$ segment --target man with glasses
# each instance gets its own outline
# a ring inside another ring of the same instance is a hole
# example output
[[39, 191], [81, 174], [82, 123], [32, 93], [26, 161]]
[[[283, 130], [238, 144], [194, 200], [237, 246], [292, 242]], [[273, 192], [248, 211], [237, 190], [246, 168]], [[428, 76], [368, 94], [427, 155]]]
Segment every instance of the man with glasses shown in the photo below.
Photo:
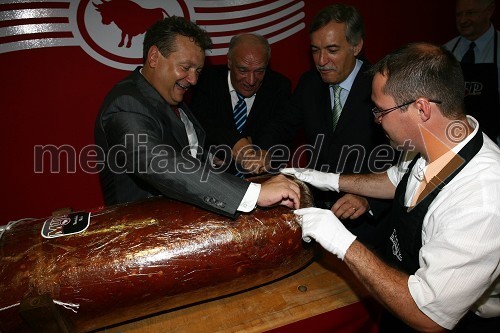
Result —
[[315, 240], [346, 263], [362, 283], [386, 309], [380, 324], [380, 332], [438, 332], [452, 329], [456, 332], [500, 332], [500, 326], [500, 181], [500, 150], [491, 139], [480, 131], [478, 121], [465, 113], [463, 88], [464, 80], [460, 65], [454, 56], [443, 47], [426, 43], [414, 43], [406, 46], [387, 56], [373, 67], [372, 99], [376, 106], [373, 113], [393, 145], [403, 146], [407, 150], [402, 161], [385, 172], [362, 175], [323, 173], [313, 170], [285, 168], [281, 171], [325, 190], [349, 192], [364, 196], [394, 199], [390, 219], [385, 222], [385, 250], [379, 257], [357, 240], [330, 211], [313, 208], [295, 210], [300, 219], [304, 241]]
[[460, 35], [446, 43], [445, 47], [452, 52], [461, 63], [466, 83], [466, 101], [467, 112], [478, 119], [484, 132], [500, 146], [500, 100], [499, 96], [500, 86], [500, 46], [498, 32], [491, 23], [491, 18], [495, 9], [495, 0], [456, 0], [456, 26]]
[[[380, 124], [382, 119], [382, 117], [391, 112], [400, 109], [404, 109], [411, 104], [412, 104], [416, 101], [414, 100], [412, 101], [403, 103], [403, 104], [393, 107], [386, 109], [380, 109], [377, 107], [372, 108], [372, 112], [375, 118], [375, 121]], [[439, 101], [430, 100], [428, 101], [434, 103], [438, 104], [441, 104], [441, 101]]]

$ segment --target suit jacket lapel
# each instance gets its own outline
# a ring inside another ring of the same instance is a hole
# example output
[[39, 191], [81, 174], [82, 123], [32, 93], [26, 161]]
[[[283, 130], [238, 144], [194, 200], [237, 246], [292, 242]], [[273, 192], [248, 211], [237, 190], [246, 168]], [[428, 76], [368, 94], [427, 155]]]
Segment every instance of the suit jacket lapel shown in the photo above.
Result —
[[[371, 89], [371, 80], [366, 80], [363, 73], [366, 71], [366, 64], [363, 64], [354, 81], [345, 104], [343, 106], [342, 112], [337, 125], [335, 132], [340, 134], [345, 128], [350, 128], [349, 123], [357, 121], [358, 110], [365, 110], [365, 107], [361, 107], [366, 101], [360, 99], [359, 96], [365, 96], [370, 95], [365, 91]], [[351, 93], [352, 90], [355, 93]]]
[[[134, 76], [133, 78], [136, 82], [137, 86], [145, 97], [146, 100], [150, 105], [153, 110], [150, 111], [159, 113], [160, 118], [167, 118], [167, 123], [170, 123], [171, 127], [172, 135], [181, 148], [188, 146], [189, 144], [184, 124], [176, 115], [175, 113], [168, 104], [153, 86], [144, 78], [140, 72], [140, 66], [134, 72]], [[181, 108], [184, 110], [188, 110], [184, 103]], [[189, 112], [191, 121], [194, 118], [189, 110]], [[201, 142], [199, 138], [199, 142]]]
[[[170, 123], [172, 127], [172, 134], [175, 139], [181, 148], [190, 145], [188, 140], [186, 131], [185, 126], [181, 119], [177, 117], [177, 116], [167, 103], [165, 103], [165, 111], [164, 111], [169, 119]], [[184, 106], [181, 106], [182, 110], [185, 112]]]
[[320, 114], [323, 122], [326, 129], [325, 133], [333, 133], [333, 117], [332, 102], [330, 92], [330, 88], [328, 84], [322, 84], [326, 88], [320, 89], [323, 95], [317, 100], [321, 103], [319, 110], [321, 110]]
[[[194, 115], [184, 102], [181, 106], [181, 107], [184, 112], [188, 117], [191, 122], [192, 122], [196, 132], [198, 139], [199, 145], [201, 148], [204, 144], [206, 134], [200, 123], [198, 121]], [[185, 134], [186, 140], [187, 140], [187, 136]], [[184, 128], [184, 133], [185, 133], [185, 129]]]

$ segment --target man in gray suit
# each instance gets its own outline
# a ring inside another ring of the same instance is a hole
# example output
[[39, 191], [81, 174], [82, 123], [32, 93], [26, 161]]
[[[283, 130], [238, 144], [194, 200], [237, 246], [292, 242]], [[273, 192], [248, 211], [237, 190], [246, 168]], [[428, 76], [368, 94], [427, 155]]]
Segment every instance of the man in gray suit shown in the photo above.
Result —
[[265, 206], [280, 204], [293, 208], [298, 208], [300, 191], [295, 183], [282, 176], [274, 177], [261, 185], [248, 182], [232, 175], [212, 170], [209, 153], [202, 150], [205, 132], [183, 101], [184, 95], [189, 88], [196, 84], [205, 59], [205, 51], [211, 47], [211, 40], [207, 33], [195, 24], [180, 17], [170, 17], [157, 22], [146, 33], [143, 48], [143, 65], [115, 86], [104, 100], [95, 125], [95, 142], [104, 151], [104, 167], [100, 175], [106, 205], [135, 201], [158, 195], [163, 195], [232, 217], [236, 216], [238, 211], [245, 212], [251, 211], [256, 205]]

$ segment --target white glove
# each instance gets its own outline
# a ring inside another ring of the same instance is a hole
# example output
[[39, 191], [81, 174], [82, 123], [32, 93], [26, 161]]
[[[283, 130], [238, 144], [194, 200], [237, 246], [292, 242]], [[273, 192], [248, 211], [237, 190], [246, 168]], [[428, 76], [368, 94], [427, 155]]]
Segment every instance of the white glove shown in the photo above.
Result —
[[321, 209], [312, 207], [295, 210], [294, 212], [298, 217], [298, 222], [302, 228], [302, 237], [305, 242], [310, 242], [312, 236], [323, 248], [336, 255], [339, 259], [343, 260], [347, 250], [357, 237], [347, 230], [344, 226], [332, 212], [331, 210]]
[[326, 191], [330, 190], [334, 191], [339, 192], [339, 178], [340, 174], [332, 173], [328, 173], [317, 171], [313, 169], [297, 168], [285, 168], [280, 170], [281, 173], [288, 175], [292, 175], [296, 178], [300, 180], [310, 184], [315, 187], [321, 190]]

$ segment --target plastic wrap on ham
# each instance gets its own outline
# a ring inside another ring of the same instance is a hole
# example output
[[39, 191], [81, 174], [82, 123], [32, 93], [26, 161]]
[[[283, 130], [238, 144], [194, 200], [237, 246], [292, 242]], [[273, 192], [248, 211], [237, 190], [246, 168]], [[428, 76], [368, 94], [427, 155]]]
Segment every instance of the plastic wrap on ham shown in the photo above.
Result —
[[[106, 207], [91, 211], [70, 213], [43, 219], [19, 221], [3, 228], [0, 238], [0, 332], [24, 332], [43, 331], [52, 324], [43, 322], [54, 321], [54, 327], [67, 327], [68, 332], [86, 332], [136, 318], [238, 292], [273, 281], [306, 266], [313, 256], [312, 249], [302, 242], [300, 228], [291, 209], [281, 206], [256, 210], [232, 220], [181, 202], [163, 198], [155, 198], [140, 202]], [[303, 207], [311, 205], [312, 200], [306, 186], [301, 183]], [[48, 298], [51, 304], [37, 310], [37, 305]]]

